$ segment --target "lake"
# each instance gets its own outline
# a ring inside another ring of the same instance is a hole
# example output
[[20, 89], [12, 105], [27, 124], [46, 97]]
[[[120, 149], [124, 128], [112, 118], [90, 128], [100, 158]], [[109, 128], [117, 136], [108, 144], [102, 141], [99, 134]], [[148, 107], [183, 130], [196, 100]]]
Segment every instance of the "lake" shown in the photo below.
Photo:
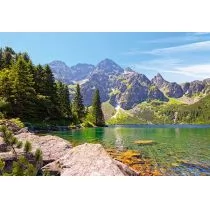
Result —
[[[117, 125], [103, 128], [89, 128], [67, 131], [53, 132], [53, 134], [68, 140], [74, 145], [78, 145], [86, 142], [93, 143], [101, 143], [106, 148], [113, 148], [122, 151], [129, 150], [133, 150], [137, 151], [146, 158], [150, 158], [157, 167], [164, 169], [166, 175], [210, 175], [210, 125]], [[155, 144], [149, 145], [139, 145], [134, 142], [138, 140], [153, 140]]]

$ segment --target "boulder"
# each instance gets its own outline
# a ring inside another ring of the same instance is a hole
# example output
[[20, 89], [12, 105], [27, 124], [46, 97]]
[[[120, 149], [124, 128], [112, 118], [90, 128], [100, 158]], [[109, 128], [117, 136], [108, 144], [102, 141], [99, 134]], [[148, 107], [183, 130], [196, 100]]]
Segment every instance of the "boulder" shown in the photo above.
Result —
[[26, 133], [30, 132], [29, 131], [28, 127], [25, 127], [16, 132], [16, 134]]
[[47, 171], [51, 174], [55, 174], [63, 176], [116, 176], [135, 175], [139, 174], [133, 171], [128, 167], [118, 161], [113, 160], [105, 150], [100, 144], [90, 144], [86, 143], [73, 148], [73, 149], [69, 150], [67, 154], [62, 157], [58, 160], [43, 167], [43, 171]]
[[[43, 156], [43, 160], [44, 164], [46, 164], [54, 161], [65, 155], [72, 147], [70, 143], [67, 141], [59, 137], [50, 135], [42, 136], [35, 135], [31, 133], [27, 132], [29, 133], [22, 133], [15, 136], [19, 140], [23, 142], [29, 141], [32, 145], [33, 152], [35, 152], [35, 150], [39, 148], [42, 150]], [[22, 148], [20, 151], [21, 152]]]
[[[73, 176], [136, 176], [140, 174], [120, 162], [111, 158], [111, 157], [100, 144], [90, 144], [86, 143], [73, 148], [69, 142], [63, 139], [56, 136], [46, 135], [48, 136], [39, 136], [28, 132], [29, 133], [22, 133], [15, 136], [18, 140], [24, 142], [29, 141], [32, 145], [32, 153], [38, 148], [42, 149], [43, 155], [43, 172], [49, 172], [50, 175]], [[13, 162], [16, 158], [12, 151], [7, 150], [7, 147], [0, 136], [0, 159], [4, 160], [6, 164], [6, 168], [10, 170]], [[18, 156], [23, 154], [23, 149], [16, 149]], [[33, 161], [33, 157], [30, 157], [30, 160]]]
[[[51, 135], [43, 136], [39, 136], [28, 132], [29, 133], [22, 133], [15, 136], [18, 140], [23, 142], [24, 144], [27, 140], [28, 141], [32, 144], [32, 150], [33, 154], [39, 147], [42, 151], [43, 155], [43, 165], [45, 165], [58, 159], [66, 154], [68, 150], [72, 148], [71, 144], [67, 141], [63, 139], [56, 136], [49, 136]], [[16, 160], [15, 154], [11, 151], [3, 141], [3, 140], [0, 136], [0, 159], [6, 162], [6, 166], [4, 167], [8, 170], [10, 170], [12, 166], [13, 161]], [[23, 154], [24, 154], [23, 149], [24, 148], [18, 149], [16, 148], [17, 155], [19, 156]], [[28, 159], [33, 162], [34, 161], [34, 157], [32, 154]]]

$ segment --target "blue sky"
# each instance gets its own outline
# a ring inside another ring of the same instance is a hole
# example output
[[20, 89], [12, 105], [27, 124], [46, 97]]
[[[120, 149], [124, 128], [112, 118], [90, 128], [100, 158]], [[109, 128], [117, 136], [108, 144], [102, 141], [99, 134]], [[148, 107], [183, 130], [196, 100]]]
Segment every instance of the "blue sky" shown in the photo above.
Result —
[[27, 51], [35, 64], [39, 63], [44, 64], [48, 63], [54, 60], [61, 60], [70, 66], [79, 63], [88, 63], [96, 65], [97, 63], [106, 58], [110, 58], [123, 67], [127, 67], [128, 66], [141, 73], [145, 74], [150, 79], [159, 72], [169, 81], [175, 81], [179, 83], [199, 79], [210, 78], [210, 33], [180, 33], [176, 32], [172, 33], [128, 33], [68, 33], [36, 33], [0, 33], [0, 47], [10, 46], [17, 51]]

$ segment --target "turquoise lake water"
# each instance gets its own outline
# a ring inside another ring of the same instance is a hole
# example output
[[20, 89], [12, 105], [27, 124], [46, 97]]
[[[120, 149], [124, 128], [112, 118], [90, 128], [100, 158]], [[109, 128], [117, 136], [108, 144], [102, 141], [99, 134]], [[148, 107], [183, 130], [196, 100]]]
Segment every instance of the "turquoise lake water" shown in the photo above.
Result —
[[[53, 134], [68, 140], [75, 145], [78, 145], [86, 142], [93, 143], [100, 143], [107, 148], [114, 148], [121, 151], [132, 150], [138, 151], [143, 157], [151, 159], [154, 165], [164, 170], [166, 175], [210, 175], [210, 125], [138, 125], [118, 125], [102, 128], [89, 128], [67, 131], [52, 132]], [[133, 142], [138, 140], [152, 140], [156, 143], [152, 145], [138, 145]]]

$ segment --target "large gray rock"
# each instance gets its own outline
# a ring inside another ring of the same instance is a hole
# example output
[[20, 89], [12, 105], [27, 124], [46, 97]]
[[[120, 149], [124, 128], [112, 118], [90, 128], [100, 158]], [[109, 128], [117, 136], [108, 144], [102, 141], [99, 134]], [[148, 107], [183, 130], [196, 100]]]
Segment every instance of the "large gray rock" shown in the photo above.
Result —
[[48, 163], [56, 160], [63, 156], [72, 148], [71, 144], [67, 141], [59, 137], [50, 135], [42, 136], [35, 135], [31, 133], [23, 133], [16, 135], [17, 139], [23, 142], [29, 141], [32, 145], [33, 151], [31, 152], [35, 152], [35, 150], [39, 148], [42, 150], [43, 154], [43, 159], [44, 163]]
[[[34, 153], [39, 147], [42, 151], [43, 155], [43, 165], [49, 164], [50, 163], [60, 158], [66, 154], [72, 148], [71, 144], [67, 141], [63, 139], [56, 136], [46, 135], [48, 136], [38, 136], [28, 132], [29, 133], [23, 133], [16, 135], [16, 136], [18, 140], [23, 142], [24, 144], [27, 140], [28, 141], [32, 144], [32, 153]], [[0, 138], [0, 159], [4, 160], [6, 164], [6, 169], [11, 169], [12, 163], [16, 159], [15, 155], [6, 145], [3, 141], [1, 137]], [[15, 149], [17, 153], [18, 156], [22, 155], [24, 152], [23, 153], [23, 148], [19, 149]], [[29, 159], [34, 160], [33, 155]]]
[[16, 132], [16, 134], [26, 133], [30, 131], [29, 130], [28, 127], [25, 127]]
[[105, 150], [100, 144], [90, 144], [86, 143], [78, 146], [70, 150], [69, 150], [67, 154], [62, 157], [58, 160], [43, 167], [44, 172], [45, 170], [53, 174], [64, 176], [114, 176], [135, 175], [139, 174], [133, 171], [127, 166], [117, 161], [113, 160]]

